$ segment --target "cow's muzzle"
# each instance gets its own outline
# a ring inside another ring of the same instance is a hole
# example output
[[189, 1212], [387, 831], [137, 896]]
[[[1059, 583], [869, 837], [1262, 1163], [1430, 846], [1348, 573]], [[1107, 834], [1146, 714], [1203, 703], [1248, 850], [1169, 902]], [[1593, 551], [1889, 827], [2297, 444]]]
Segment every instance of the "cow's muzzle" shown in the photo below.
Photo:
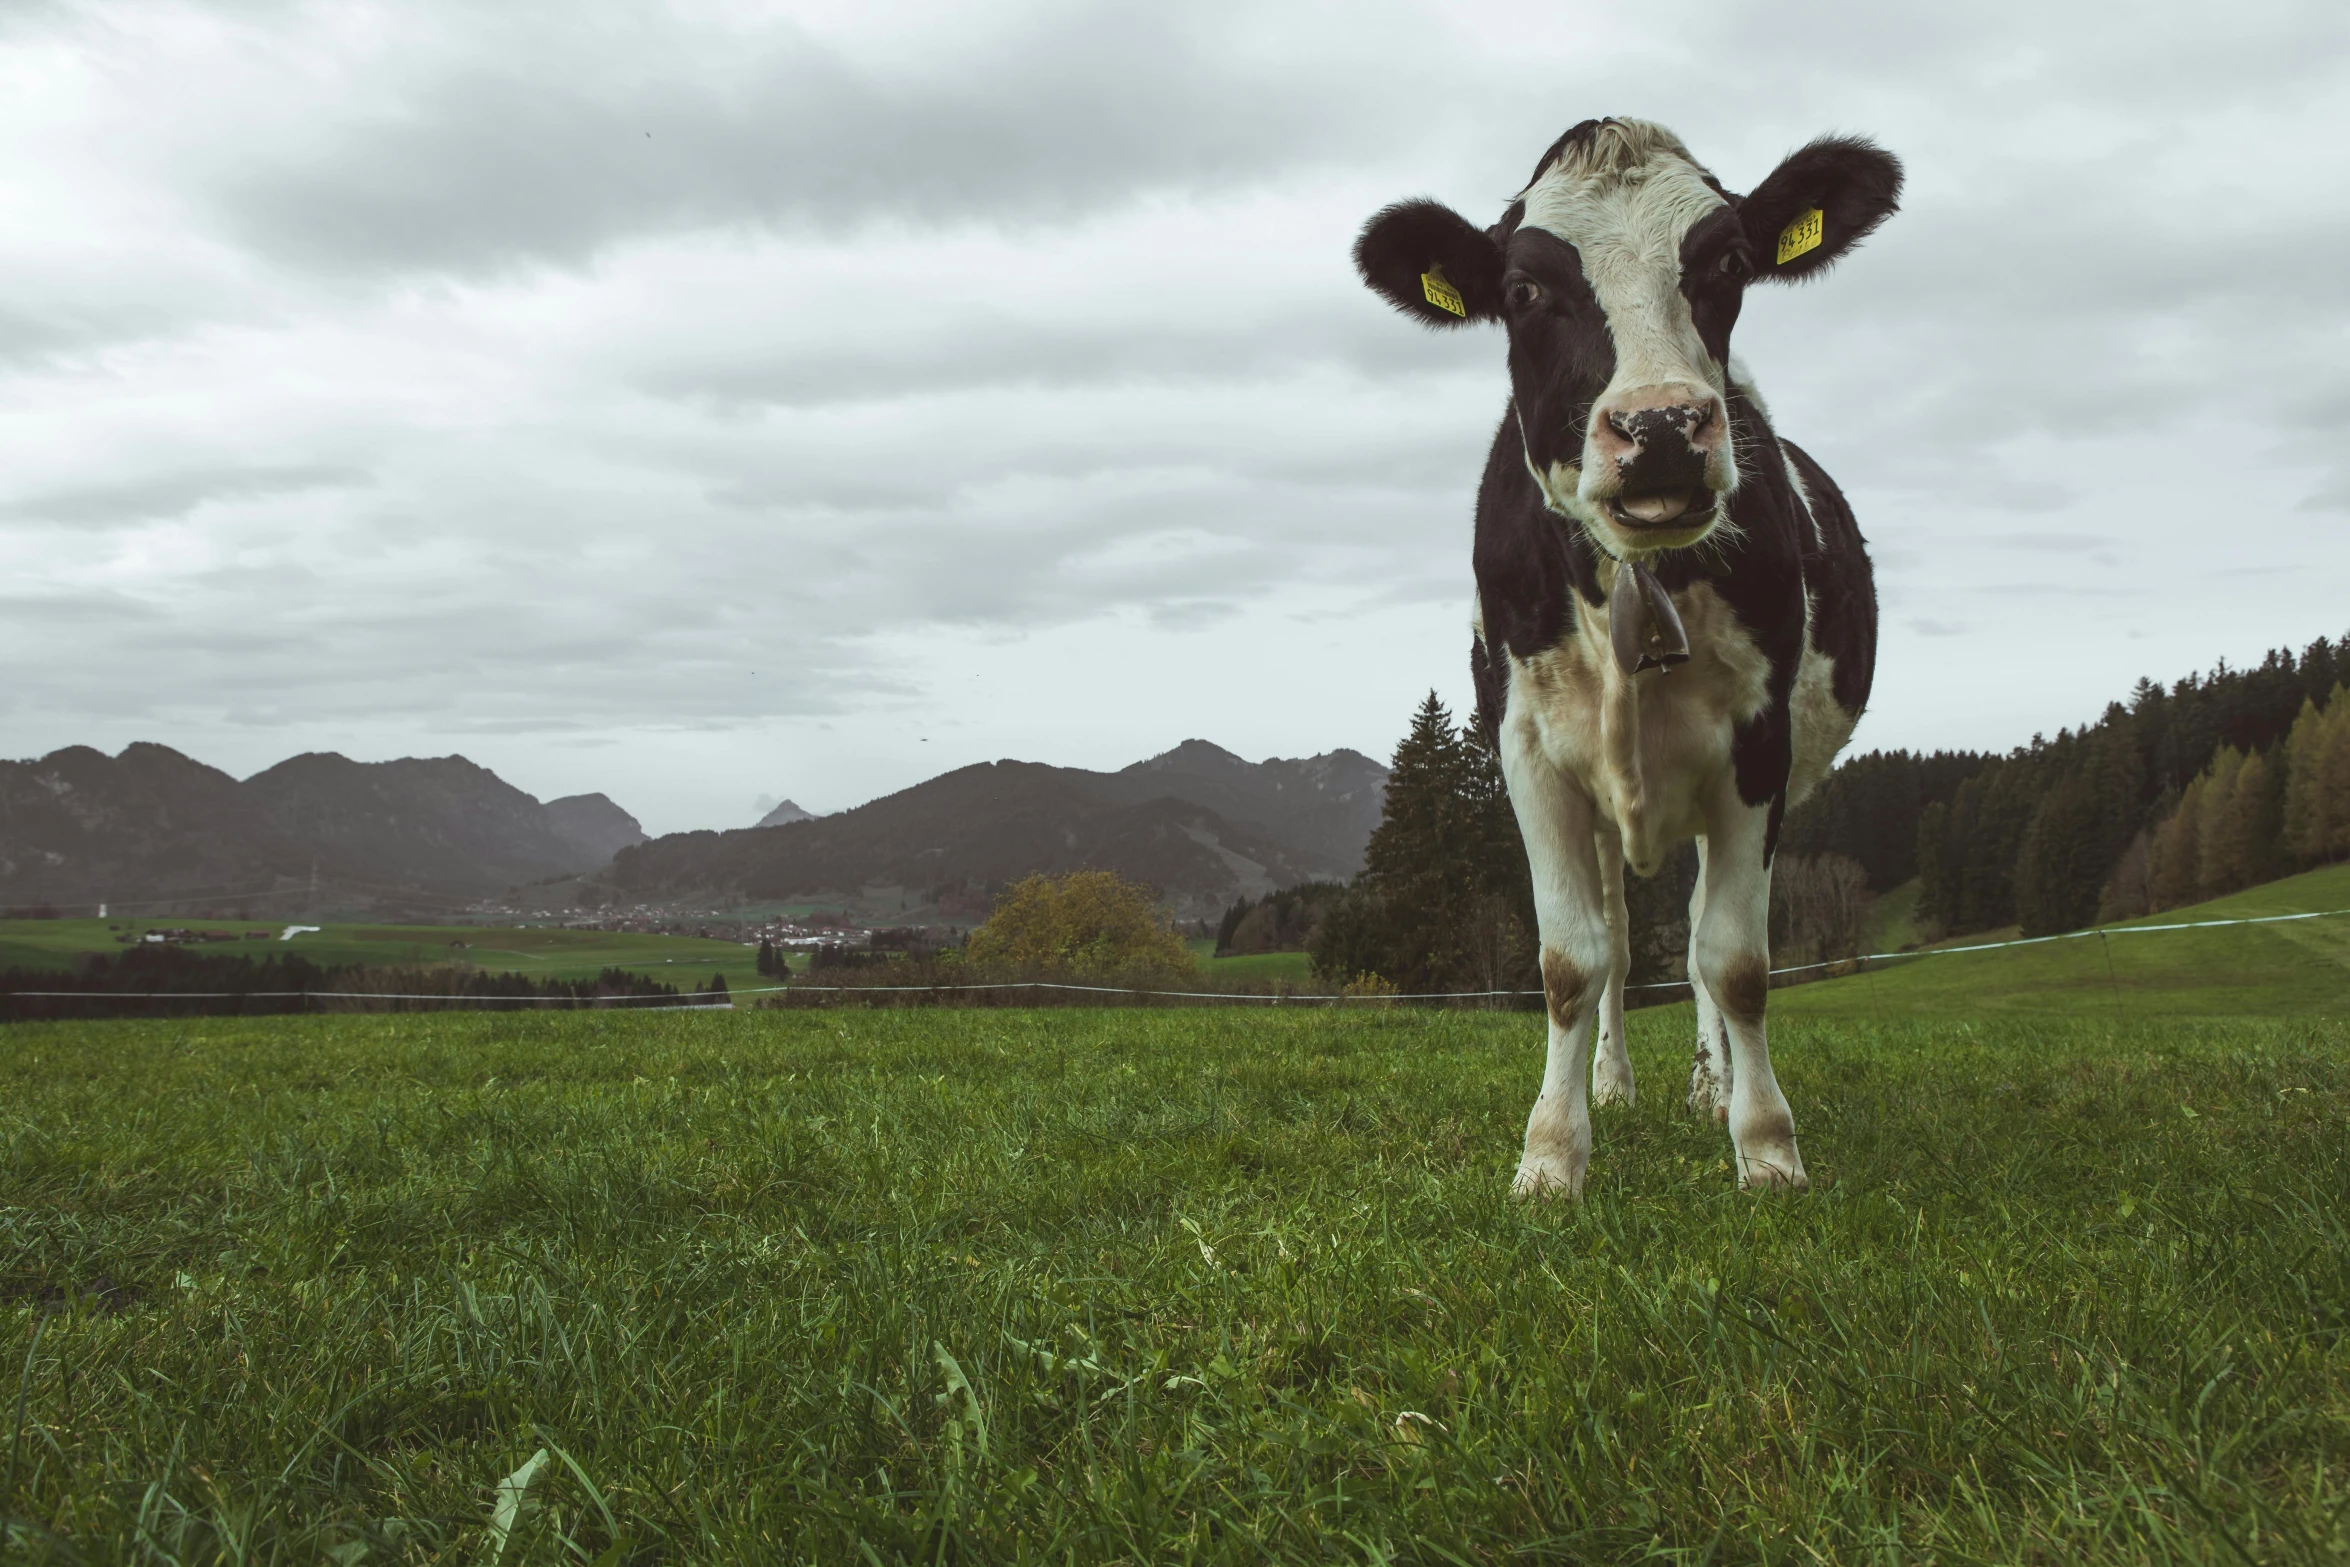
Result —
[[1607, 400], [1593, 411], [1587, 442], [1596, 461], [1586, 469], [1597, 482], [1588, 493], [1604, 507], [1610, 520], [1628, 531], [1685, 532], [1708, 524], [1717, 499], [1734, 485], [1734, 468], [1729, 460], [1728, 423], [1722, 398], [1706, 389], [1683, 383], [1637, 389]]

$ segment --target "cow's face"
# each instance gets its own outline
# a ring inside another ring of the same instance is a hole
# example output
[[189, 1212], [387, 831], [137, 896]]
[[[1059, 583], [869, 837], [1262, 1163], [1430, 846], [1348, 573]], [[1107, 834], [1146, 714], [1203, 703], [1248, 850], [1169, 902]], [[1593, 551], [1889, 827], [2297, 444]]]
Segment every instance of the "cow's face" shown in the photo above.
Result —
[[1527, 465], [1552, 510], [1581, 524], [1599, 546], [1621, 559], [1696, 544], [1716, 527], [1740, 478], [1727, 405], [1729, 339], [1749, 281], [1814, 276], [1894, 211], [1901, 175], [1893, 158], [1863, 141], [1831, 138], [1800, 150], [1744, 199], [1727, 193], [1667, 130], [1644, 122], [1604, 120], [1577, 125], [1545, 154], [1532, 181], [1493, 228], [1482, 231], [1434, 201], [1406, 202], [1377, 214], [1358, 241], [1355, 259], [1368, 284], [1407, 312], [1435, 326], [1498, 319], [1507, 329], [1514, 411]]

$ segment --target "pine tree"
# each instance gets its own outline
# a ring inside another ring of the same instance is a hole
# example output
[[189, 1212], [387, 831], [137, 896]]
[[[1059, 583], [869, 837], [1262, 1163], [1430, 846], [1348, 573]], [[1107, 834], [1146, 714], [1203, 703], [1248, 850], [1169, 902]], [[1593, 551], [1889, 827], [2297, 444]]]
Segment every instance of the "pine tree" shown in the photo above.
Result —
[[2323, 857], [2330, 861], [2350, 856], [2350, 688], [2337, 686], [2326, 710], [2327, 716], [2317, 760], [2314, 787], [2324, 822], [2328, 823], [2327, 836], [2322, 842]]
[[2079, 928], [2095, 918], [2099, 894], [2110, 868], [2101, 804], [2091, 776], [2078, 772], [2064, 780], [2042, 798], [2029, 823], [2018, 858], [2015, 893], [2017, 917], [2023, 936], [2045, 935]]
[[1324, 918], [1313, 951], [1317, 971], [1334, 982], [1373, 972], [1407, 992], [1515, 988], [1514, 979], [1488, 983], [1496, 976], [1533, 972], [1531, 896], [1524, 856], [1497, 759], [1478, 737], [1455, 727], [1447, 709], [1431, 691], [1392, 759], [1382, 820], [1367, 846], [1364, 871]]
[[2238, 787], [2248, 759], [2233, 746], [2222, 748], [2205, 777], [2200, 816], [2197, 891], [2204, 899], [2243, 887], [2251, 878], [2251, 848], [2248, 813], [2241, 806]]
[[2149, 879], [2157, 909], [2175, 908], [2198, 900], [2200, 879], [2200, 820], [2207, 781], [2200, 775], [2190, 781], [2178, 800], [2176, 807], [2154, 832], [2149, 852]]
[[2313, 700], [2305, 700], [2284, 748], [2287, 776], [2283, 806], [2282, 837], [2284, 850], [2303, 865], [2323, 862], [2331, 838], [2330, 825], [2323, 815], [2323, 802], [2317, 787], [2326, 721], [2324, 713]]
[[1955, 922], [1957, 910], [1955, 891], [1956, 880], [1950, 865], [1950, 810], [1947, 804], [1937, 801], [1924, 809], [1919, 820], [1917, 857], [1919, 884], [1917, 908], [1920, 918], [1935, 927], [1947, 929]]
[[1443, 848], [1458, 838], [1465, 823], [1462, 746], [1448, 711], [1432, 690], [1416, 713], [1410, 729], [1391, 760], [1382, 819], [1366, 848], [1366, 874], [1394, 884], [1425, 876]]
[[2281, 849], [2297, 864], [2325, 864], [2350, 852], [2350, 687], [2334, 686], [2322, 707], [2306, 700], [2284, 747], [2286, 776], [2281, 812]]

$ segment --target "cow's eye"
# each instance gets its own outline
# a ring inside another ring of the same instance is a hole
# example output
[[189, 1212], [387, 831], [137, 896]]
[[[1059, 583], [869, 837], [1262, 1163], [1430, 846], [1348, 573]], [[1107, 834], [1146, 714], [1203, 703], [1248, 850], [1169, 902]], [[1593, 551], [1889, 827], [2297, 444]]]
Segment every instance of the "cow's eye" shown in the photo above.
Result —
[[1530, 279], [1519, 278], [1511, 281], [1507, 287], [1505, 296], [1508, 306], [1516, 311], [1529, 308], [1540, 299], [1542, 291], [1539, 285]]
[[1751, 271], [1751, 266], [1744, 252], [1740, 250], [1732, 250], [1724, 253], [1717, 263], [1716, 270], [1718, 275], [1728, 280], [1738, 280], [1747, 277]]

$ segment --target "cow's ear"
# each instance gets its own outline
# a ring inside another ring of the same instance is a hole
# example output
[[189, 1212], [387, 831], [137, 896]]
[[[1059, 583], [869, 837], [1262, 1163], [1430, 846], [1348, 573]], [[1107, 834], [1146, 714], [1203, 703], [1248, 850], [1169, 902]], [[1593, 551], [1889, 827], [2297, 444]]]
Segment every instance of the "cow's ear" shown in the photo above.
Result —
[[1830, 137], [1817, 140], [1789, 155], [1742, 203], [1741, 216], [1759, 261], [1759, 278], [1776, 281], [1796, 281], [1818, 275], [1896, 211], [1902, 183], [1902, 169], [1896, 158], [1862, 138]]
[[1403, 312], [1431, 326], [1457, 326], [1467, 321], [1497, 319], [1500, 305], [1501, 252], [1494, 238], [1445, 206], [1426, 199], [1389, 205], [1366, 224], [1354, 248], [1354, 260], [1367, 285]]

